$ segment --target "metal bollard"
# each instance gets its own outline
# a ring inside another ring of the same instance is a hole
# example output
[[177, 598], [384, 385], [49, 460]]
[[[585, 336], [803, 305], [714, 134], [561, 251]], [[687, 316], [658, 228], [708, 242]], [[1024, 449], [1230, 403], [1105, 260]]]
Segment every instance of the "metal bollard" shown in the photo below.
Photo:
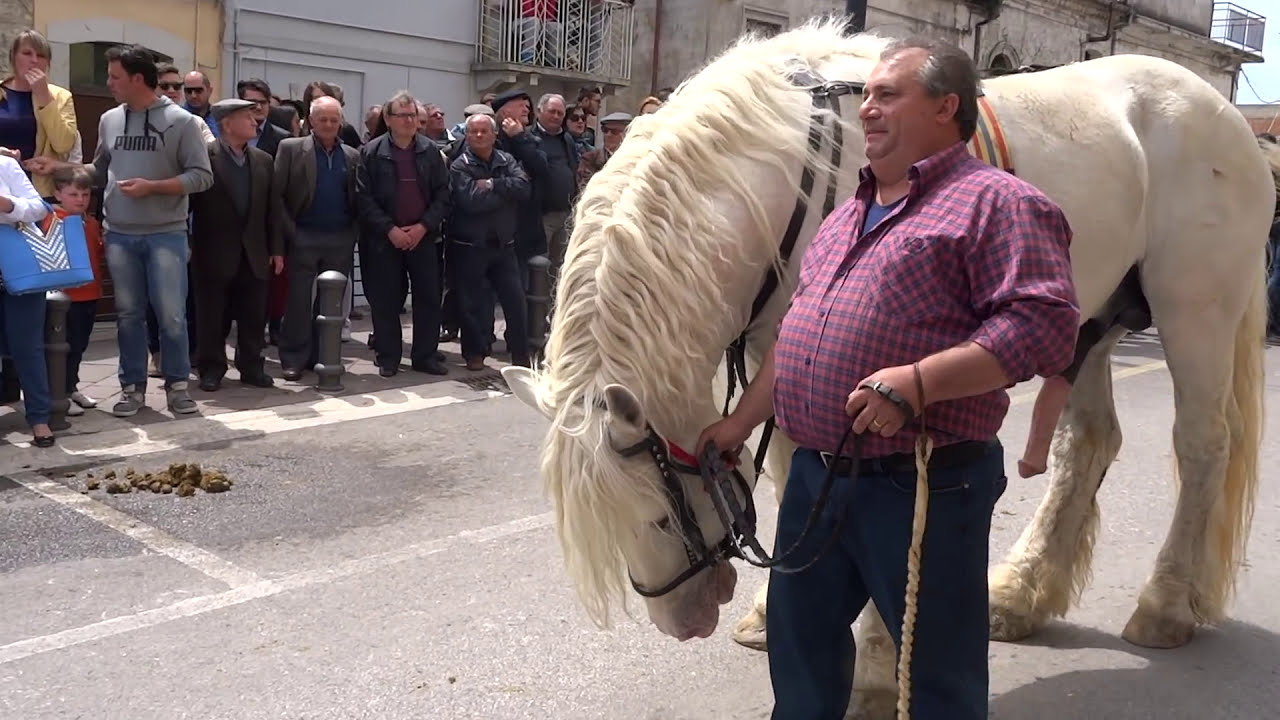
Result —
[[530, 356], [535, 365], [541, 356], [546, 344], [548, 329], [548, 317], [551, 311], [551, 298], [550, 261], [546, 256], [538, 255], [528, 259], [529, 282], [526, 297], [526, 327]]
[[344, 388], [340, 380], [345, 371], [341, 358], [341, 334], [343, 323], [342, 303], [348, 278], [338, 271], [330, 270], [320, 273], [317, 279], [317, 302], [320, 309], [316, 319], [318, 345], [317, 352], [318, 362], [314, 368], [317, 378], [316, 390], [323, 392], [341, 392]]
[[71, 302], [70, 298], [62, 291], [46, 292], [46, 311], [44, 341], [48, 380], [51, 394], [51, 412], [50, 429], [61, 430], [69, 428], [70, 424], [66, 419], [66, 414], [69, 407], [69, 399], [66, 391], [67, 359], [70, 347], [67, 336], [66, 320]]

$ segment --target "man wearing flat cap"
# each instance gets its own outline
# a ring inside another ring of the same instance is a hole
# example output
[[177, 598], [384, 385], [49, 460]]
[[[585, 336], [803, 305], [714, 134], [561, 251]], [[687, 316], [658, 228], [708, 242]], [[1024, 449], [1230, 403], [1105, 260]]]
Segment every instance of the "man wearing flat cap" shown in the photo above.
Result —
[[603, 138], [603, 146], [585, 153], [581, 157], [577, 174], [579, 193], [585, 188], [588, 182], [594, 174], [604, 167], [609, 158], [619, 147], [625, 134], [626, 129], [633, 118], [630, 114], [623, 112], [613, 112], [600, 119], [599, 124]]
[[207, 145], [214, 181], [212, 188], [191, 196], [192, 219], [191, 260], [197, 318], [197, 371], [201, 391], [218, 391], [227, 368], [224, 328], [225, 314], [230, 311], [237, 327], [236, 364], [241, 383], [266, 389], [274, 384], [263, 368], [264, 328], [268, 307], [268, 280], [271, 274], [279, 274], [283, 268], [282, 200], [274, 185], [274, 162], [271, 155], [249, 144], [260, 131], [253, 110], [255, 103], [239, 99], [225, 99], [212, 105], [211, 116], [220, 129], [219, 138]]

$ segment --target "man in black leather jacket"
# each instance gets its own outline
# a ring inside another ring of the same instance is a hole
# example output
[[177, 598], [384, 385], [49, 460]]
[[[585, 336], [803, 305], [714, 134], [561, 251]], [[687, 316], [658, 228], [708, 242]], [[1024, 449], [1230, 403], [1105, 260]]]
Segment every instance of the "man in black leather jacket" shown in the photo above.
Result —
[[482, 370], [492, 327], [492, 293], [496, 294], [506, 320], [506, 342], [514, 365], [530, 366], [530, 361], [525, 318], [525, 301], [516, 251], [517, 238], [521, 221], [519, 209], [532, 193], [528, 175], [516, 158], [496, 147], [498, 128], [495, 118], [485, 115], [475, 115], [466, 121], [466, 147], [450, 166], [452, 202], [448, 252], [461, 302], [461, 343], [468, 370]]
[[438, 357], [441, 299], [436, 243], [441, 241], [442, 225], [450, 209], [449, 174], [440, 151], [432, 141], [418, 133], [416, 100], [405, 91], [394, 96], [382, 109], [389, 131], [362, 146], [357, 178], [357, 199], [359, 208], [361, 272], [373, 322], [375, 360], [383, 377], [396, 375], [402, 356], [402, 334], [399, 312], [403, 305], [406, 272], [412, 292], [413, 341], [410, 354], [412, 369], [440, 376], [448, 372]]

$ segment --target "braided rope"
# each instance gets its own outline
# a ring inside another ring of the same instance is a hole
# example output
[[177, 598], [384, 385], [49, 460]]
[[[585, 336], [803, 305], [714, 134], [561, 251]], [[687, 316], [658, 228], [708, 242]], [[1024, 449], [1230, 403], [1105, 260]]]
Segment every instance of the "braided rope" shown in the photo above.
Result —
[[925, 421], [925, 400], [922, 380], [918, 363], [914, 367], [916, 387], [920, 406], [919, 412], [920, 432], [916, 440], [915, 459], [917, 478], [911, 540], [908, 555], [905, 608], [897, 673], [898, 686], [897, 711], [897, 720], [909, 720], [910, 691], [910, 668], [913, 645], [921, 564], [922, 546], [926, 525], [929, 496], [928, 473], [927, 467], [933, 448], [933, 440], [927, 435]]

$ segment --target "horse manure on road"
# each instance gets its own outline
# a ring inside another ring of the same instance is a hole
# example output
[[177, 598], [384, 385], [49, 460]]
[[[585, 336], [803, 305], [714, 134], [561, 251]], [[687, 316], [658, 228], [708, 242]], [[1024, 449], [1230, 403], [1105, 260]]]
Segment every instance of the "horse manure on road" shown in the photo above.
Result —
[[[226, 492], [235, 484], [222, 470], [205, 470], [197, 463], [175, 463], [155, 472], [140, 472], [129, 466], [119, 475], [115, 469], [108, 469], [99, 480], [92, 472], [86, 473], [83, 494], [102, 488], [109, 494], [126, 494], [134, 492], [150, 492], [154, 494], [171, 494], [181, 497], [192, 497], [198, 489], [210, 494]], [[75, 477], [75, 473], [68, 473], [68, 477]]]

